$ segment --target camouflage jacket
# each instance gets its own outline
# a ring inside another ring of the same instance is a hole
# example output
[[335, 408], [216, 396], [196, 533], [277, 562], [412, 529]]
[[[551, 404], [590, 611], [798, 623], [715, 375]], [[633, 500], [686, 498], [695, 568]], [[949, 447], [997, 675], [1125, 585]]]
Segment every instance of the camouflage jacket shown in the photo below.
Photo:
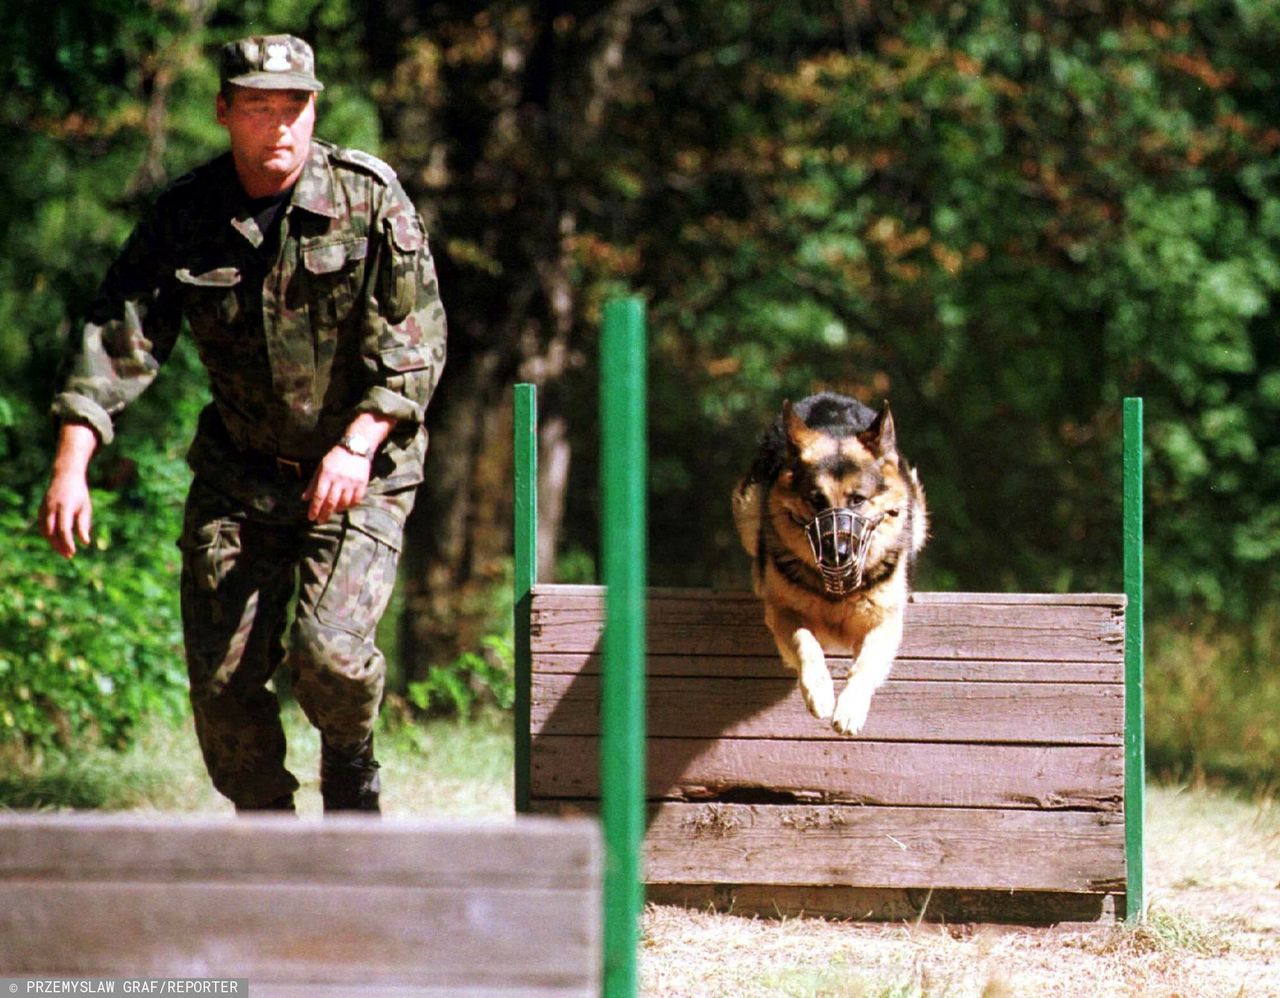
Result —
[[268, 508], [274, 486], [270, 455], [314, 463], [335, 444], [357, 412], [369, 411], [399, 420], [374, 462], [369, 490], [382, 493], [421, 482], [427, 439], [421, 421], [445, 360], [445, 319], [422, 222], [390, 167], [372, 156], [314, 140], [309, 157], [272, 239], [264, 240], [227, 153], [175, 182], [162, 194], [110, 267], [75, 349], [53, 411], [58, 418], [89, 424], [105, 444], [113, 439], [112, 419], [150, 384], [175, 344], [184, 315], [208, 376], [213, 403], [204, 411], [188, 458], [193, 470], [250, 502], [261, 493]]

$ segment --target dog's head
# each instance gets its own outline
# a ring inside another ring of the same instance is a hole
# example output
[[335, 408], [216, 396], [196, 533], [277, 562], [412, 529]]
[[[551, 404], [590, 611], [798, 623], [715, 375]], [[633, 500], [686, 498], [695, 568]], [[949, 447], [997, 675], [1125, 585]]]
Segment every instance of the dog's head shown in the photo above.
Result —
[[810, 427], [787, 401], [780, 416], [786, 442], [784, 459], [771, 491], [771, 513], [776, 532], [793, 554], [819, 569], [828, 595], [844, 596], [861, 587], [865, 568], [879, 564], [887, 552], [899, 544], [904, 512], [911, 501], [912, 481], [898, 454], [893, 417], [887, 404], [871, 422], [859, 430], [856, 425]]

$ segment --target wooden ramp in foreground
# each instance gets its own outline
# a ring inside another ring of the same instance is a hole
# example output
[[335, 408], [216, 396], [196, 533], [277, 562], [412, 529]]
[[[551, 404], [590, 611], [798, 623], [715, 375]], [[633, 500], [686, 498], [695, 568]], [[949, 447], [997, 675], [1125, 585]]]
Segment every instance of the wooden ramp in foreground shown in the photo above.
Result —
[[252, 996], [586, 996], [600, 993], [600, 845], [596, 822], [530, 818], [501, 822], [425, 822], [343, 817], [319, 821], [280, 817], [221, 819], [96, 815], [0, 815], [0, 976], [247, 978]]

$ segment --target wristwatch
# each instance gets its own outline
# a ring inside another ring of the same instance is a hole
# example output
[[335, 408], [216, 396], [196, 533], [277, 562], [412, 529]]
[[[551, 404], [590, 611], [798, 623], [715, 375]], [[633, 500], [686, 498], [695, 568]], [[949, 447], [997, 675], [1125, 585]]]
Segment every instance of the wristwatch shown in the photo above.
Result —
[[345, 434], [339, 442], [339, 445], [357, 457], [370, 458], [372, 454], [372, 446], [368, 439], [356, 433]]

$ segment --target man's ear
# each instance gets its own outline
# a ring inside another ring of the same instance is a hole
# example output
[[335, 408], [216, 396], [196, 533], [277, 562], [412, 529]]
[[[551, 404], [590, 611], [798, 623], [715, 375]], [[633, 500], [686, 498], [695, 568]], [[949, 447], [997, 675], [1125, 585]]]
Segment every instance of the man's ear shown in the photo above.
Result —
[[228, 105], [223, 95], [220, 91], [216, 96], [215, 102], [216, 120], [219, 125], [225, 126], [227, 122]]

